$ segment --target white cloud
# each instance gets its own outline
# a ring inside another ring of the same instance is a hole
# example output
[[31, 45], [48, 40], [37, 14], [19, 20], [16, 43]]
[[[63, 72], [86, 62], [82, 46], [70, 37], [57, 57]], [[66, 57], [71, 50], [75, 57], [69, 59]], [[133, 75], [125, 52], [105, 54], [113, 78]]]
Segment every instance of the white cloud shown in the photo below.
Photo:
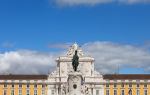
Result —
[[150, 3], [150, 0], [54, 0], [54, 2], [57, 2], [55, 3], [61, 6], [69, 6], [84, 5], [88, 5], [92, 6], [100, 4], [109, 3], [114, 3], [115, 2], [122, 3], [125, 4], [123, 3], [128, 4], [145, 3]]
[[108, 42], [94, 42], [92, 43], [88, 43], [83, 45], [84, 50], [87, 51], [87, 54], [91, 55], [95, 58], [96, 62], [95, 60], [96, 69], [103, 73], [115, 73], [117, 71], [118, 65], [119, 63], [120, 68], [126, 67], [126, 68], [130, 67], [131, 68], [143, 68], [145, 71], [150, 72], [150, 67], [149, 69], [150, 61], [150, 52], [147, 50], [143, 48], [138, 47], [130, 45], [114, 44], [116, 43]]
[[122, 3], [131, 4], [144, 3], [150, 3], [150, 0], [118, 0], [118, 2]]
[[4, 48], [13, 48], [14, 47], [14, 43], [10, 42], [5, 42], [1, 44], [1, 47]]
[[150, 0], [128, 0], [129, 3], [150, 3]]
[[[116, 72], [116, 70], [119, 63], [120, 68], [126, 67], [126, 68], [130, 67], [137, 68], [144, 68], [145, 71], [149, 73], [150, 71], [150, 66], [149, 68], [150, 62], [150, 52], [146, 49], [136, 46], [120, 44], [118, 44], [111, 42], [101, 42], [100, 41], [96, 42], [86, 43], [82, 45], [83, 51], [84, 53], [85, 51], [85, 55], [90, 55], [95, 58], [95, 67], [99, 72], [104, 73], [112, 73]], [[16, 50], [18, 51], [13, 51], [2, 53], [0, 53], [0, 73], [2, 74], [6, 73], [25, 74], [46, 74], [50, 71], [53, 71], [55, 68], [56, 70], [56, 64], [55, 59], [61, 55], [62, 55], [62, 52], [48, 53], [44, 53], [36, 51], [26, 50]]]
[[93, 5], [105, 3], [112, 2], [112, 0], [56, 0], [56, 3], [59, 5], [64, 6], [68, 6], [81, 5], [88, 5], [93, 6]]
[[24, 50], [20, 50], [18, 51], [13, 51], [2, 53], [0, 55], [0, 73], [2, 74], [6, 74], [10, 73], [17, 74], [21, 73], [22, 74], [37, 74], [41, 73], [42, 74], [46, 74], [50, 71], [54, 69], [55, 64], [55, 60], [54, 60], [56, 55], [55, 55], [51, 53], [50, 54], [38, 52], [36, 51]]

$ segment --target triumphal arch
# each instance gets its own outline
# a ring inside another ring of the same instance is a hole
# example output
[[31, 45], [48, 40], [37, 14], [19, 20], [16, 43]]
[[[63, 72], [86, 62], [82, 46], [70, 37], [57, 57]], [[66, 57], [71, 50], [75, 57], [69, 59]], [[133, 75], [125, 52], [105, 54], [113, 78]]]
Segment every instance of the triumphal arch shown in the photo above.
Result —
[[56, 60], [57, 64], [57, 69], [49, 75], [48, 80], [49, 85], [48, 86], [48, 95], [98, 95], [95, 93], [103, 93], [100, 95], [104, 95], [103, 78], [103, 76], [94, 69], [94, 58], [85, 55], [80, 47], [75, 43], [69, 49], [66, 55], [58, 57]]

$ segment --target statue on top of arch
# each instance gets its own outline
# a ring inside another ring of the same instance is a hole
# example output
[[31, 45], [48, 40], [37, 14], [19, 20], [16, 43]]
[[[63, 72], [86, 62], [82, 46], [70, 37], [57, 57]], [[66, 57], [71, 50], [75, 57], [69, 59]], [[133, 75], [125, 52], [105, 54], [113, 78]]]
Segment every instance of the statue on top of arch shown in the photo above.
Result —
[[81, 49], [78, 45], [77, 43], [74, 43], [69, 49], [67, 53], [67, 56], [73, 56], [75, 53], [75, 51], [79, 52], [76, 54], [80, 57], [84, 55], [82, 50]]

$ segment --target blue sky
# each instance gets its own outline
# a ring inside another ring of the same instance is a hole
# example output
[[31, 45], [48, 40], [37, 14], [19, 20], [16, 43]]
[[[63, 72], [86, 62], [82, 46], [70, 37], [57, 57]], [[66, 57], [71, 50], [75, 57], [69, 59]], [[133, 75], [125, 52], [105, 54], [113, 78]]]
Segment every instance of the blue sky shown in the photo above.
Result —
[[[75, 4], [69, 5], [65, 4], [61, 5], [60, 3], [58, 4], [53, 0], [0, 0], [0, 51], [2, 52], [20, 49], [25, 49], [41, 51], [52, 51], [55, 49], [48, 48], [48, 44], [63, 43], [71, 43], [76, 42], [81, 45], [85, 43], [99, 41], [107, 41], [120, 44], [126, 44], [142, 46], [146, 43], [150, 44], [149, 43], [150, 39], [150, 6], [149, 2], [143, 2], [130, 4], [124, 3], [115, 2], [107, 3], [100, 3], [92, 5], [88, 4], [81, 4], [73, 5]], [[10, 46], [9, 49], [5, 47]], [[62, 0], [55, 0], [60, 1]]]

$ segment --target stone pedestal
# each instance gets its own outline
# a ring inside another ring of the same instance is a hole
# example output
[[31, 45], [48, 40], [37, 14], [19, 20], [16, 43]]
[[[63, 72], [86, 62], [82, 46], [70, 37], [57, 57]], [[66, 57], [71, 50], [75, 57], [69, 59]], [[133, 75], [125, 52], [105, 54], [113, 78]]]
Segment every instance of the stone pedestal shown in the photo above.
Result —
[[68, 85], [69, 89], [68, 87], [69, 93], [69, 95], [81, 95], [81, 88], [82, 84], [81, 86], [82, 78], [82, 77], [81, 73], [77, 72], [72, 72], [74, 73], [69, 73], [68, 78]]

